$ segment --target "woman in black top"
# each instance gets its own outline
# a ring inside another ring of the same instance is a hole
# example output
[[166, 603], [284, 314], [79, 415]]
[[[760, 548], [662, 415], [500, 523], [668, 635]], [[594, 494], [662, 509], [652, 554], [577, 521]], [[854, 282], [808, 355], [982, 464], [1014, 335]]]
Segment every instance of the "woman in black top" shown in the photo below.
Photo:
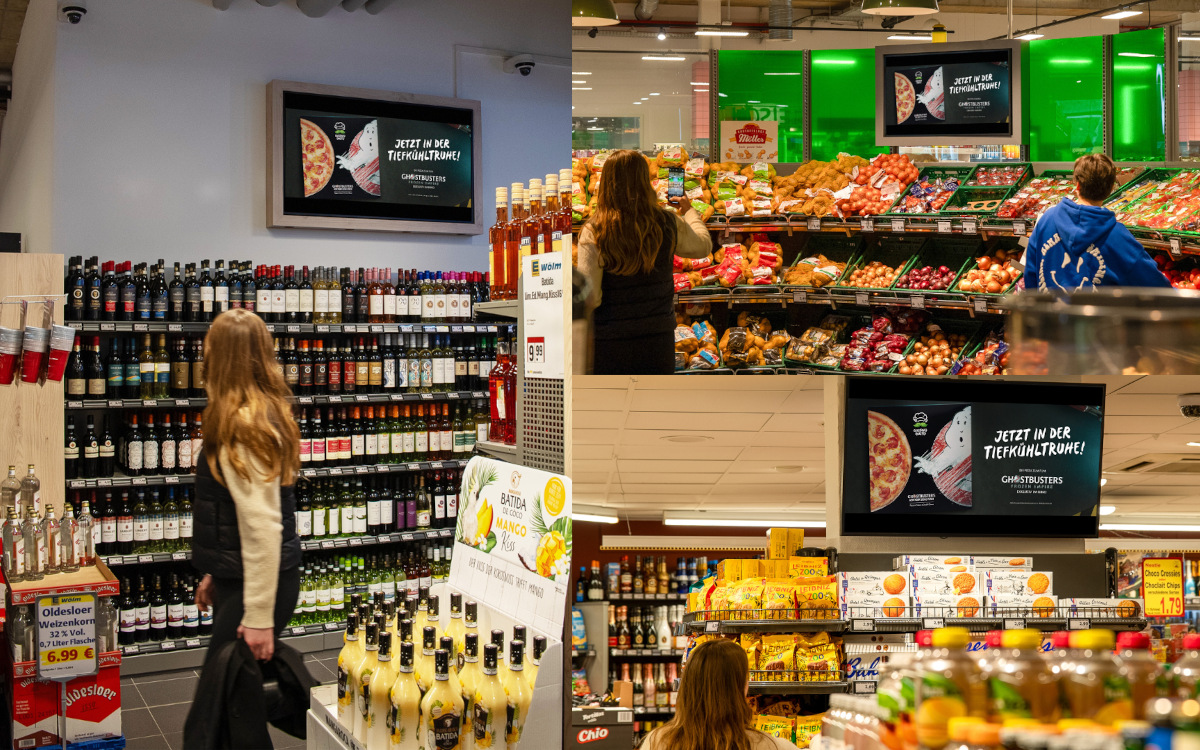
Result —
[[646, 159], [634, 150], [621, 150], [607, 157], [597, 192], [597, 208], [579, 235], [578, 268], [590, 278], [593, 292], [587, 307], [593, 311], [594, 345], [593, 374], [672, 374], [674, 370], [673, 256], [699, 258], [713, 252], [712, 238], [700, 217], [685, 198], [676, 199], [674, 212], [660, 208], [650, 180]]

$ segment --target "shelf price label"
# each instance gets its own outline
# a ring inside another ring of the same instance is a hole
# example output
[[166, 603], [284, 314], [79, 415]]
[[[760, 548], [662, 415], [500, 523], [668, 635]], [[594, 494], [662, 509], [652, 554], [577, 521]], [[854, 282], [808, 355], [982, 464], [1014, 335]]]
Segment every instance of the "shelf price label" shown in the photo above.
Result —
[[983, 297], [975, 297], [973, 300], [973, 308], [976, 313], [987, 313], [987, 298]]
[[873, 618], [852, 618], [850, 622], [850, 630], [853, 632], [874, 632], [875, 628], [875, 622]]
[[948, 219], [939, 219], [937, 222], [937, 233], [952, 233], [952, 221]]
[[1026, 225], [1026, 221], [1013, 221], [1012, 230], [1014, 236], [1025, 236], [1027, 231]]
[[705, 623], [705, 633], [719, 633], [720, 625], [719, 621], [710, 621]]
[[944, 618], [940, 617], [925, 617], [923, 620], [923, 629], [929, 630], [941, 628], [945, 627]]
[[1175, 557], [1167, 558], [1147, 558], [1142, 560], [1142, 595], [1144, 603], [1144, 614], [1148, 617], [1182, 617], [1184, 613], [1184, 588], [1182, 570], [1182, 559]]
[[1077, 630], [1086, 630], [1090, 629], [1090, 620], [1083, 618], [1069, 618], [1067, 622], [1068, 627], [1067, 629], [1072, 631]]
[[36, 606], [38, 659], [38, 676], [43, 679], [54, 680], [67, 680], [79, 676], [95, 674], [97, 669], [95, 611], [96, 605], [96, 595], [91, 592], [66, 595], [38, 597]]
[[905, 232], [905, 220], [901, 218], [896, 218], [890, 220], [891, 228], [891, 232]]
[[870, 216], [861, 217], [861, 231], [866, 232], [874, 232], [874, 218]]
[[1182, 256], [1181, 240], [1177, 237], [1171, 237], [1169, 240], [1169, 250], [1172, 257], [1178, 258]]
[[865, 306], [869, 304], [869, 292], [855, 292], [855, 304], [859, 306]]
[[809, 217], [807, 220], [807, 229], [810, 231], [821, 231], [821, 221], [820, 217]]
[[856, 694], [875, 694], [876, 692], [877, 683], [872, 681], [864, 681], [854, 681], [854, 688], [853, 692]]
[[962, 222], [962, 230], [964, 234], [976, 234], [978, 231], [977, 221], [973, 219], [964, 219]]
[[1025, 629], [1025, 619], [1015, 618], [1013, 619], [1003, 619], [1003, 628], [1006, 630], [1018, 630]]
[[913, 295], [910, 297], [911, 309], [925, 309], [925, 297], [922, 295]]
[[793, 303], [807, 303], [808, 299], [808, 295], [807, 291], [793, 291]]

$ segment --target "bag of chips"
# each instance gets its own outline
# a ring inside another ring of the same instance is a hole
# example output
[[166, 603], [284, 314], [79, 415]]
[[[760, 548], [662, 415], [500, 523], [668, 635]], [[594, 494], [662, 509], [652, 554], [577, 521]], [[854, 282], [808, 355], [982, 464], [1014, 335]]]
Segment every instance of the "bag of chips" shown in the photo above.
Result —
[[838, 619], [838, 593], [836, 576], [801, 578], [794, 579], [799, 619]]
[[759, 660], [759, 681], [796, 682], [795, 655], [795, 637], [791, 634], [769, 634], [762, 637], [762, 647]]
[[751, 671], [759, 669], [759, 659], [761, 647], [761, 636], [757, 634], [741, 634], [739, 638], [739, 642], [746, 654], [748, 662], [748, 667]]
[[793, 581], [784, 579], [768, 579], [764, 582], [761, 607], [764, 611], [761, 619], [789, 620], [796, 618], [795, 601], [795, 585]]
[[754, 728], [768, 736], [786, 740], [791, 743], [794, 734], [794, 727], [793, 720], [789, 717], [759, 715], [754, 717]]
[[795, 738], [793, 741], [798, 748], [805, 748], [809, 747], [814, 736], [820, 733], [824, 713], [809, 715], [799, 715], [794, 717], [795, 729]]
[[733, 611], [730, 619], [759, 619], [759, 611], [762, 607], [762, 597], [765, 581], [761, 578], [754, 577], [742, 579], [730, 589], [728, 608]]

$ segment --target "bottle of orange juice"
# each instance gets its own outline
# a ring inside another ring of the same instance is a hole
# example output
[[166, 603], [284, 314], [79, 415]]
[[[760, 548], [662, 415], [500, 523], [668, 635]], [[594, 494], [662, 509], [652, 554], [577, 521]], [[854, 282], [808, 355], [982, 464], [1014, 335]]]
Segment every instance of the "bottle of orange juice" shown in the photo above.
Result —
[[1169, 673], [1169, 681], [1174, 697], [1182, 699], [1195, 699], [1200, 692], [1200, 634], [1193, 633], [1184, 636], [1183, 643], [1184, 655], [1179, 658], [1172, 667]]
[[1071, 716], [1076, 719], [1089, 719], [1099, 724], [1110, 726], [1119, 721], [1132, 719], [1132, 694], [1128, 678], [1121, 673], [1121, 666], [1112, 652], [1115, 644], [1114, 634], [1111, 630], [1092, 629], [1073, 633], [1070, 642], [1074, 655], [1070, 671], [1060, 675], [1062, 692]]
[[1129, 682], [1132, 701], [1133, 717], [1138, 720], [1145, 719], [1145, 705], [1155, 697], [1168, 695], [1163, 667], [1153, 656], [1150, 650], [1151, 643], [1148, 635], [1141, 632], [1121, 632], [1117, 638], [1117, 650], [1121, 667], [1121, 673]]
[[1059, 718], [1059, 694], [1058, 679], [1041, 653], [1041, 632], [1031, 629], [1003, 631], [1001, 646], [986, 672], [989, 697], [989, 714], [995, 722], [1016, 719], [1035, 719], [1041, 722], [1053, 722]]
[[949, 742], [948, 723], [951, 718], [966, 716], [985, 717], [987, 696], [978, 663], [965, 651], [970, 638], [967, 628], [950, 627], [934, 630], [931, 639], [933, 649], [927, 659], [922, 660], [919, 678], [916, 684], [916, 707], [914, 722], [919, 746], [927, 750], [942, 750]]

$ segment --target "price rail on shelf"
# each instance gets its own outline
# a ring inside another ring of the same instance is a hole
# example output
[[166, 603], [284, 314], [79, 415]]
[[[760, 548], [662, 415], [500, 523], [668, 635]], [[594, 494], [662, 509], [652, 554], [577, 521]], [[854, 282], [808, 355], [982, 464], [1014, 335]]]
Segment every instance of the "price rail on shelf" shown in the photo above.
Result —
[[691, 612], [684, 615], [684, 627], [691, 633], [724, 634], [755, 632], [771, 633], [823, 632], [847, 634], [914, 633], [921, 630], [952, 626], [965, 627], [974, 631], [1033, 628], [1044, 631], [1065, 630], [1080, 630], [1096, 627], [1122, 631], [1144, 629], [1146, 619], [1138, 615], [1128, 616], [1114, 608], [1050, 607], [979, 608], [972, 616], [965, 616], [956, 608], [928, 608], [898, 607], [880, 608], [852, 606], [835, 618], [812, 617], [825, 609], [782, 618], [780, 610], [732, 610]]

